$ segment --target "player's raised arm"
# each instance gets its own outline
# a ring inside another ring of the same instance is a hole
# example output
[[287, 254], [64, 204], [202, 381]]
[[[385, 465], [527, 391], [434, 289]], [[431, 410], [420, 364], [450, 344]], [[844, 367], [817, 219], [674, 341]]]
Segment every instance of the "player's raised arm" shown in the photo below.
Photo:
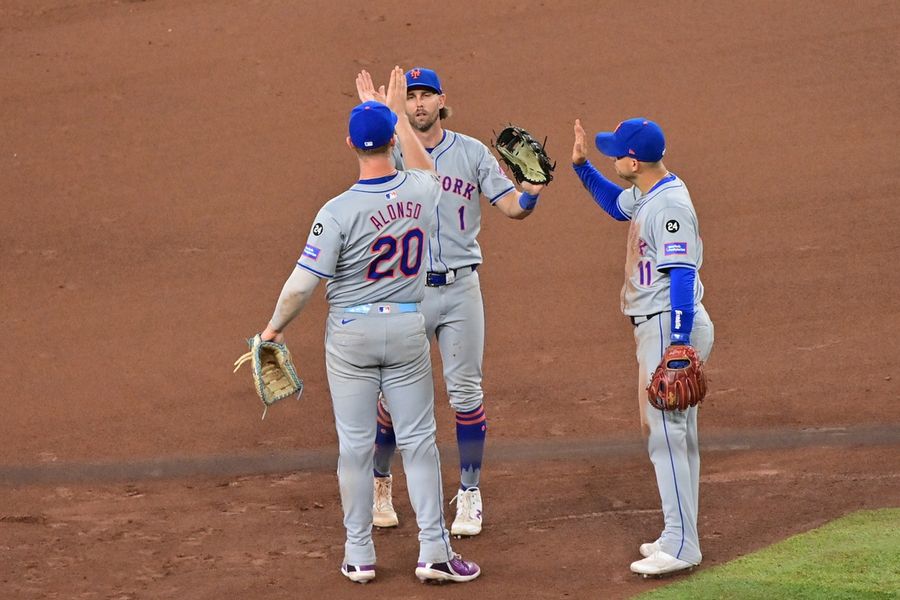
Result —
[[404, 72], [399, 66], [395, 66], [391, 73], [386, 96], [386, 102], [388, 106], [398, 117], [395, 131], [402, 149], [404, 165], [408, 168], [421, 169], [434, 172], [434, 162], [415, 133], [406, 115], [407, 80]]
[[587, 160], [587, 155], [584, 141], [585, 135], [585, 131], [580, 123], [580, 119], [576, 119], [574, 126], [574, 140], [572, 154], [572, 159], [573, 165], [583, 165]]
[[623, 189], [603, 176], [587, 159], [587, 153], [585, 143], [585, 131], [581, 124], [580, 119], [576, 119], [574, 125], [574, 140], [572, 154], [572, 166], [584, 186], [591, 194], [595, 202], [617, 221], [625, 221], [630, 218], [618, 207], [616, 202]]

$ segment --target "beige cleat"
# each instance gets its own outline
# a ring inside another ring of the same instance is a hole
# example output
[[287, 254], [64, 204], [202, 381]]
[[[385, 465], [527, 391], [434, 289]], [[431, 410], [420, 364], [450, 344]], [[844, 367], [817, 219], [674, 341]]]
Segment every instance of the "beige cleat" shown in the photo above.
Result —
[[650, 556], [661, 549], [660, 547], [659, 540], [649, 543], [644, 543], [639, 546], [639, 551], [642, 556], [646, 558]]
[[641, 560], [633, 562], [630, 567], [632, 572], [639, 574], [645, 577], [656, 577], [693, 569], [695, 564], [677, 558], [661, 550], [658, 550], [649, 556]]
[[386, 528], [398, 526], [399, 521], [398, 516], [392, 505], [392, 476], [386, 477], [374, 477], [374, 486], [373, 523], [376, 527]]
[[464, 491], [460, 490], [457, 495], [450, 503], [457, 502], [457, 515], [451, 527], [451, 534], [457, 536], [474, 536], [479, 534], [482, 529], [483, 513], [483, 504], [480, 490], [477, 488], [471, 488]]

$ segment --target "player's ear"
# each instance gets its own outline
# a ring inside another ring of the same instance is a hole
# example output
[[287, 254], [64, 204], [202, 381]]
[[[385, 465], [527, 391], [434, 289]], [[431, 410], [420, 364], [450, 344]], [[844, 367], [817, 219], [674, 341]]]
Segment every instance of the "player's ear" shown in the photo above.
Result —
[[355, 150], [355, 146], [353, 144], [350, 136], [347, 136], [346, 139], [346, 143], [349, 148], [353, 150]]
[[439, 109], [444, 108], [446, 104], [446, 94], [443, 94], [439, 95]]

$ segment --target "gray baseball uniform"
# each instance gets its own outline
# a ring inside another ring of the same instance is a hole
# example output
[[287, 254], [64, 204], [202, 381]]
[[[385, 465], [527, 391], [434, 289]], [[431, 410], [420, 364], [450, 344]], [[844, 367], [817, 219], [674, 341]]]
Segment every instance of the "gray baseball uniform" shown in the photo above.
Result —
[[375, 550], [371, 535], [373, 494], [371, 479], [379, 388], [391, 413], [407, 477], [410, 500], [420, 529], [420, 562], [447, 562], [453, 555], [444, 521], [439, 457], [436, 451], [432, 369], [423, 313], [418, 309], [425, 289], [426, 244], [436, 224], [436, 209], [441, 187], [431, 173], [413, 170], [374, 180], [361, 181], [323, 206], [316, 218], [297, 266], [328, 280], [326, 296], [331, 308], [326, 327], [326, 365], [340, 447], [338, 472], [347, 538], [344, 563], [355, 565], [375, 564]]
[[[422, 308], [430, 338], [437, 335], [450, 404], [458, 412], [469, 412], [479, 407], [484, 396], [481, 386], [484, 338], [484, 309], [476, 268], [483, 260], [477, 239], [481, 226], [481, 195], [492, 204], [515, 188], [487, 147], [477, 139], [445, 129], [443, 139], [430, 152], [440, 179], [442, 192], [438, 210], [436, 227], [429, 240], [426, 262], [430, 278]], [[399, 147], [395, 148], [394, 158], [397, 165], [403, 165]]]
[[[457, 413], [457, 434], [460, 447], [461, 489], [473, 489], [479, 486], [484, 433], [479, 440], [461, 439], [460, 427], [480, 427], [483, 433], [486, 426], [485, 412], [479, 409], [483, 402], [482, 371], [484, 340], [484, 310], [477, 267], [483, 260], [477, 238], [481, 225], [481, 195], [493, 203], [515, 189], [488, 148], [475, 138], [444, 129], [444, 135], [436, 147], [429, 150], [439, 176], [442, 191], [438, 209], [436, 226], [429, 240], [426, 260], [427, 284], [422, 309], [429, 339], [436, 337], [440, 348], [444, 377], [451, 406]], [[390, 453], [378, 451], [376, 455], [376, 470], [382, 474], [390, 473]], [[400, 148], [394, 147], [395, 164], [402, 166], [403, 160]]]
[[[655, 470], [664, 514], [665, 528], [659, 540], [662, 551], [696, 565], [701, 559], [697, 525], [700, 463], [696, 406], [684, 411], [662, 411], [652, 408], [647, 400], [646, 388], [669, 343], [671, 328], [670, 280], [667, 270], [674, 267], [687, 267], [700, 271], [703, 250], [696, 213], [684, 182], [671, 173], [645, 195], [636, 186], [625, 190], [617, 198], [618, 209], [631, 220], [628, 237], [624, 286], [622, 292], [622, 311], [632, 319], [639, 363], [638, 396], [642, 425], [648, 433], [648, 451]], [[691, 339], [702, 360], [708, 360], [714, 341], [714, 327], [702, 303], [703, 289], [698, 272], [694, 289], [695, 315]]]

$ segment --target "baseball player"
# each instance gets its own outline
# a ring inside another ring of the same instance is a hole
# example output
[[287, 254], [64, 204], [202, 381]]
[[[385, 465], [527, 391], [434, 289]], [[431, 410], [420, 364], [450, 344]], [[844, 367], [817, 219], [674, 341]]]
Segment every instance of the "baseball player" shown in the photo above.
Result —
[[[377, 102], [364, 102], [350, 111], [348, 144], [358, 155], [360, 178], [350, 189], [327, 202], [318, 213], [296, 267], [285, 285], [262, 339], [281, 341], [283, 328], [302, 310], [320, 279], [326, 279], [330, 310], [326, 326], [326, 366], [340, 448], [338, 473], [347, 539], [341, 572], [352, 581], [365, 583], [375, 577], [376, 555], [371, 533], [373, 493], [371, 478], [379, 389], [391, 413], [408, 480], [410, 501], [418, 518], [420, 549], [415, 575], [423, 580], [469, 581], [479, 576], [480, 568], [453, 553], [443, 515], [443, 498], [433, 405], [433, 380], [424, 317], [420, 309], [425, 287], [425, 244], [434, 226], [440, 187], [432, 162], [405, 119], [396, 116], [405, 106], [406, 80], [399, 66], [392, 73], [386, 99], [394, 111]], [[407, 153], [408, 171], [396, 171], [391, 159], [395, 130]]]
[[[433, 159], [442, 190], [435, 230], [428, 240], [425, 266], [427, 273], [425, 296], [422, 307], [429, 339], [437, 339], [450, 403], [455, 412], [460, 466], [460, 485], [456, 497], [457, 513], [450, 532], [457, 536], [474, 536], [482, 531], [483, 507], [480, 480], [487, 424], [483, 402], [482, 371], [484, 340], [484, 308], [477, 269], [483, 260], [477, 238], [481, 225], [481, 196], [511, 219], [524, 219], [534, 212], [542, 186], [523, 183], [521, 193], [505, 174], [488, 148], [476, 139], [444, 128], [442, 122], [450, 113], [439, 77], [434, 70], [418, 67], [407, 71], [406, 115], [417, 136]], [[374, 524], [381, 527], [397, 526], [398, 518], [392, 504], [390, 465], [395, 446], [395, 423], [391, 412], [380, 406], [378, 414], [378, 433], [376, 437]], [[369, 74], [363, 70], [356, 79], [361, 101], [381, 97], [382, 90], [376, 91]], [[408, 162], [405, 142], [401, 141], [392, 153], [397, 166]]]
[[639, 551], [644, 558], [631, 564], [631, 571], [647, 576], [664, 574], [692, 568], [702, 560], [697, 528], [699, 492], [699, 460], [697, 405], [686, 410], [661, 411], [649, 405], [646, 390], [668, 344], [692, 344], [704, 362], [710, 355], [714, 338], [713, 325], [701, 301], [704, 289], [699, 278], [703, 250], [696, 213], [685, 183], [667, 170], [662, 161], [665, 150], [665, 140], [661, 127], [644, 117], [622, 121], [614, 132], [597, 133], [595, 143], [601, 153], [612, 158], [616, 174], [631, 185], [626, 190], [606, 179], [587, 161], [584, 130], [577, 119], [574, 127], [573, 168], [598, 205], [617, 221], [630, 221], [626, 252], [625, 281], [621, 297], [621, 308], [633, 325], [639, 366], [638, 395], [642, 427], [648, 441], [648, 451], [655, 470], [664, 518], [664, 528], [658, 539], [641, 545]]

